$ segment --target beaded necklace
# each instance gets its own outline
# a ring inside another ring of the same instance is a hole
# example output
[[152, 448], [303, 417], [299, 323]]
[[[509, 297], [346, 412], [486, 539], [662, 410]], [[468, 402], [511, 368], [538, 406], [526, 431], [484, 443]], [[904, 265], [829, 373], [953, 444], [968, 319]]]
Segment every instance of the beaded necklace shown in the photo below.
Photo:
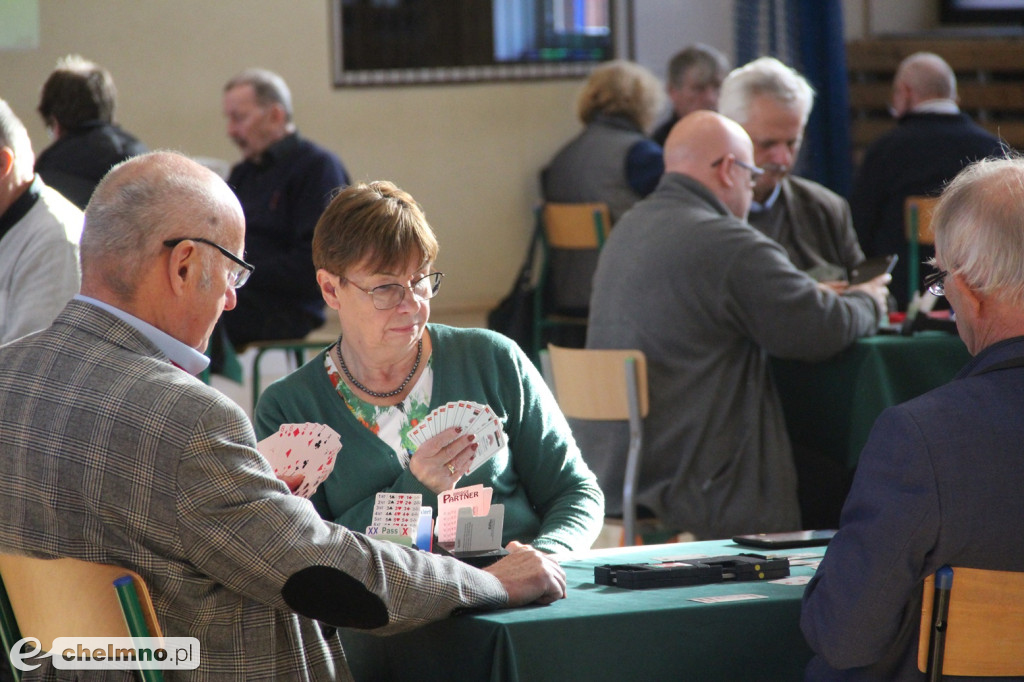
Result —
[[341, 368], [345, 376], [351, 384], [361, 391], [375, 398], [389, 398], [400, 394], [406, 387], [412, 379], [419, 367], [422, 355], [423, 341], [421, 336], [418, 342], [417, 354], [413, 367], [402, 383], [394, 390], [386, 392], [380, 392], [374, 391], [365, 386], [354, 378], [347, 366], [341, 351], [341, 343], [342, 337], [339, 336], [336, 346]]

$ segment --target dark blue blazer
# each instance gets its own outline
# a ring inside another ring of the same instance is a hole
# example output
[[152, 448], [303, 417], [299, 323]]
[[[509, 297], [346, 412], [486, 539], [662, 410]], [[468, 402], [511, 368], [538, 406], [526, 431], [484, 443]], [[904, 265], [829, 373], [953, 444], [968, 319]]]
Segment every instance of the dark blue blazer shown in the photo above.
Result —
[[1024, 367], [996, 368], [1012, 358], [1024, 358], [1024, 336], [991, 345], [971, 361], [952, 382], [911, 401], [886, 410], [877, 421], [862, 454], [852, 489], [842, 511], [840, 529], [804, 596], [801, 627], [816, 656], [807, 668], [807, 680], [921, 680], [916, 664], [923, 579], [944, 564], [1000, 570], [1024, 570]]

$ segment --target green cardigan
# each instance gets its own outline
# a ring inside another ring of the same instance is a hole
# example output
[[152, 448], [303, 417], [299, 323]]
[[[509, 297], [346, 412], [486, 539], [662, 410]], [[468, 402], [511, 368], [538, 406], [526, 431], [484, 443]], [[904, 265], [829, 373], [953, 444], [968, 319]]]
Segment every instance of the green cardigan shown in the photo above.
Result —
[[[507, 454], [500, 453], [457, 483], [459, 488], [480, 483], [493, 488], [492, 502], [505, 505], [503, 545], [514, 539], [548, 552], [588, 549], [603, 525], [603, 496], [596, 479], [583, 460], [566, 421], [541, 376], [519, 347], [505, 337], [483, 329], [463, 329], [431, 324], [427, 328], [433, 343], [431, 410], [452, 401], [469, 400], [489, 405], [501, 420], [508, 439]], [[324, 352], [295, 372], [267, 387], [255, 410], [255, 428], [260, 439], [275, 433], [282, 423], [316, 422], [329, 425], [341, 435], [342, 446], [331, 474], [311, 498], [321, 516], [361, 533], [370, 523], [376, 492], [421, 493], [424, 505], [437, 510], [437, 497], [401, 465], [392, 449], [356, 419], [329, 381], [324, 365]]]

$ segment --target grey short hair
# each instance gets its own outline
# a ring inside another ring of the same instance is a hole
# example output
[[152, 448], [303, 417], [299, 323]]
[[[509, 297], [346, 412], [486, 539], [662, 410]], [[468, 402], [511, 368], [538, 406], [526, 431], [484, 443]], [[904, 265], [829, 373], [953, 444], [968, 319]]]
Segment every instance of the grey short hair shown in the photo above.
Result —
[[762, 57], [730, 72], [723, 82], [719, 102], [719, 111], [742, 125], [748, 121], [751, 103], [755, 96], [770, 96], [785, 105], [802, 111], [802, 125], [806, 125], [813, 103], [815, 91], [806, 79], [796, 71], [773, 57]]
[[34, 153], [32, 149], [30, 138], [24, 125], [5, 100], [0, 99], [0, 147], [8, 147], [14, 152], [15, 173], [20, 176], [31, 177], [34, 160]]
[[1005, 157], [982, 160], [967, 167], [951, 181], [943, 192], [934, 212], [932, 221], [936, 242], [936, 252], [942, 256], [942, 267], [951, 273], [958, 274], [976, 290], [996, 296], [1008, 303], [1024, 308], [1024, 157], [1008, 151]]
[[668, 83], [672, 86], [677, 87], [681, 86], [685, 75], [692, 69], [697, 69], [699, 73], [698, 82], [704, 83], [722, 80], [731, 68], [728, 58], [721, 52], [715, 48], [701, 43], [696, 43], [685, 48], [673, 56], [668, 63]]
[[927, 52], [918, 52], [907, 57], [900, 64], [897, 70], [895, 81], [904, 83], [919, 97], [923, 99], [931, 99], [938, 98], [955, 100], [957, 96], [957, 87], [955, 73], [946, 61], [936, 54]]
[[291, 93], [284, 79], [279, 75], [269, 70], [257, 68], [249, 68], [241, 72], [229, 80], [224, 87], [224, 92], [243, 85], [248, 85], [253, 88], [256, 100], [262, 106], [281, 105], [286, 114], [286, 120], [290, 123], [293, 118], [293, 113]]
[[[108, 288], [125, 300], [131, 300], [150, 260], [164, 248], [162, 242], [167, 239], [185, 237], [203, 237], [219, 242], [226, 231], [223, 220], [227, 200], [237, 201], [226, 184], [221, 192], [213, 179], [224, 184], [214, 173], [175, 153], [157, 151], [135, 157], [113, 167], [98, 185], [85, 209], [85, 227], [81, 236], [80, 253], [83, 276], [98, 276]], [[185, 228], [190, 234], [176, 234]]]

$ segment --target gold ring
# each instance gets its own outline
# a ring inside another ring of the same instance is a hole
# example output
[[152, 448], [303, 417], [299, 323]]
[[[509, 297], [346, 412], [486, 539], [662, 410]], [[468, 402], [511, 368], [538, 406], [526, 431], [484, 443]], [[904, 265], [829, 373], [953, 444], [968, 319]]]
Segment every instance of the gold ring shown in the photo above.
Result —
[[450, 474], [454, 475], [455, 471], [455, 467], [450, 463], [446, 465], [450, 473]]

